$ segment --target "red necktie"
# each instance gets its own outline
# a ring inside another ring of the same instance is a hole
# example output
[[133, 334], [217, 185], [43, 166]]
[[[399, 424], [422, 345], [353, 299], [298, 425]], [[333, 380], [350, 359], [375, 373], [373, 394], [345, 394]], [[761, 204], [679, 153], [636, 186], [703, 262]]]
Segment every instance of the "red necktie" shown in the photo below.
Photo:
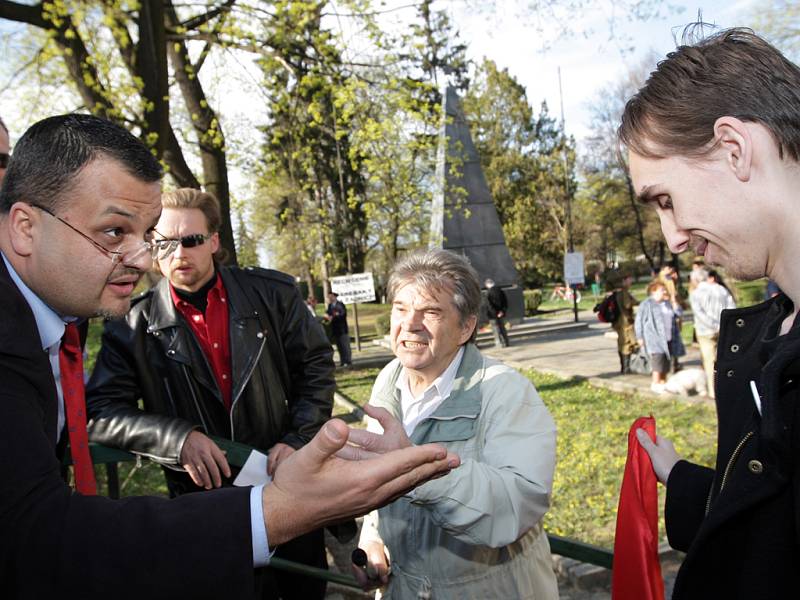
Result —
[[648, 455], [636, 437], [636, 430], [642, 427], [655, 442], [655, 419], [651, 417], [638, 417], [629, 431], [627, 460], [621, 488], [617, 517], [612, 576], [612, 600], [664, 600], [664, 588], [658, 556], [658, 512], [657, 479]]
[[96, 495], [96, 484], [92, 462], [89, 450], [85, 406], [84, 377], [82, 359], [82, 351], [78, 329], [74, 323], [69, 323], [66, 327], [60, 348], [59, 361], [61, 382], [70, 446], [74, 469], [76, 490], [83, 495]]

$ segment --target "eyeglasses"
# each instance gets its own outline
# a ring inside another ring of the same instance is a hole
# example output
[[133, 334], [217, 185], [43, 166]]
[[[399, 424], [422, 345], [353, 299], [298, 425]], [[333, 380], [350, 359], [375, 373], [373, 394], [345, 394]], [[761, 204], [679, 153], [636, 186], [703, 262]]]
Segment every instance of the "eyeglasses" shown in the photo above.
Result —
[[50, 209], [35, 204], [30, 205], [53, 217], [80, 235], [102, 252], [109, 256], [114, 266], [121, 263], [126, 264], [133, 264], [147, 254], [151, 260], [164, 259], [175, 249], [167, 250], [159, 247], [159, 245], [153, 241], [144, 241], [140, 243], [135, 243], [116, 251], [110, 250], [81, 231], [73, 226], [68, 222], [54, 214]]
[[184, 248], [192, 248], [203, 244], [214, 235], [212, 232], [208, 234], [195, 234], [184, 236], [178, 239], [170, 238], [157, 239], [152, 242], [158, 249], [158, 259], [162, 259], [167, 257], [177, 249], [179, 245]]
[[10, 160], [10, 154], [6, 153], [0, 153], [0, 168], [5, 169], [7, 168]]

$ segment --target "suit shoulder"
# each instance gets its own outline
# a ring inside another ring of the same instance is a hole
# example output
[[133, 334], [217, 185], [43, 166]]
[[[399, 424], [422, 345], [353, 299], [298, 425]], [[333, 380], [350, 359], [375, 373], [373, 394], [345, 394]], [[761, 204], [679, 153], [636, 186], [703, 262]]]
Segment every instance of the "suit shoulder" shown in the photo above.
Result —
[[249, 266], [251, 267], [240, 268], [231, 268], [232, 271], [237, 271], [251, 277], [268, 280], [290, 286], [294, 287], [297, 284], [295, 278], [291, 275], [275, 270]]

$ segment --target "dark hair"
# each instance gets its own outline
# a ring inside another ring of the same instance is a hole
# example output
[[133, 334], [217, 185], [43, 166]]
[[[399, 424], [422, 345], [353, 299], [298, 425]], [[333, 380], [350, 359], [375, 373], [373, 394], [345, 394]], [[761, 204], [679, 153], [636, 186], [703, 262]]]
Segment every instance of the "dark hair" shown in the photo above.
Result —
[[774, 47], [748, 29], [736, 28], [721, 31], [696, 43], [691, 43], [696, 30], [702, 31], [703, 24], [695, 24], [684, 31], [683, 44], [659, 63], [642, 88], [627, 102], [618, 132], [620, 141], [635, 153], [648, 158], [661, 158], [675, 154], [686, 157], [702, 157], [713, 149], [714, 124], [721, 116], [731, 116], [744, 121], [760, 123], [769, 129], [778, 144], [779, 155], [782, 159], [785, 151], [795, 161], [800, 160], [800, 68], [788, 60]]
[[36, 123], [27, 130], [15, 145], [14, 152], [0, 190], [0, 213], [7, 213], [13, 204], [20, 201], [36, 204], [54, 211], [74, 184], [78, 174], [88, 164], [102, 155], [117, 161], [133, 176], [146, 183], [160, 181], [162, 170], [159, 162], [142, 142], [121, 126], [95, 116], [83, 114], [67, 114], [47, 118]]

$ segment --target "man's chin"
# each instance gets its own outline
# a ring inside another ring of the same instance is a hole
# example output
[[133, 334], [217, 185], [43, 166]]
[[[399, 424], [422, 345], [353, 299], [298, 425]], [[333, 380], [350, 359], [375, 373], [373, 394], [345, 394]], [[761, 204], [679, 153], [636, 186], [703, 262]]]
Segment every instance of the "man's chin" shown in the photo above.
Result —
[[111, 305], [104, 305], [99, 307], [93, 316], [114, 320], [124, 317], [129, 311], [131, 303], [129, 298], [124, 301], [118, 301]]

